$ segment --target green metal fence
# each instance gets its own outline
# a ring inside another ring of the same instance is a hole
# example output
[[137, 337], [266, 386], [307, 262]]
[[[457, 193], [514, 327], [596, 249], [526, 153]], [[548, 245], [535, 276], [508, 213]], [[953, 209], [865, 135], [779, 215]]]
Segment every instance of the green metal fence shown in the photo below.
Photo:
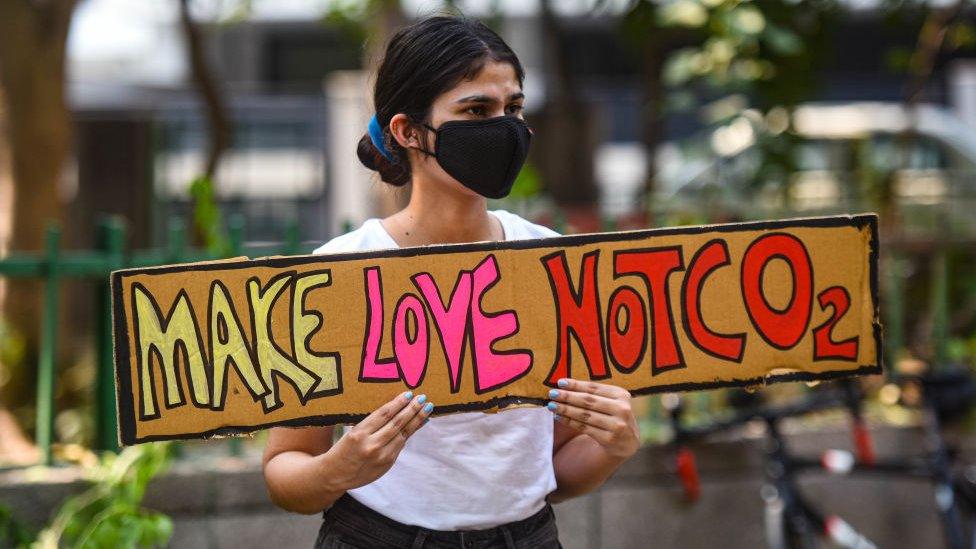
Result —
[[[35, 442], [43, 453], [44, 463], [51, 464], [54, 435], [56, 366], [55, 357], [58, 341], [59, 293], [64, 279], [94, 280], [97, 284], [95, 307], [93, 312], [96, 356], [95, 406], [95, 448], [100, 449], [117, 449], [117, 429], [111, 315], [110, 273], [117, 269], [199, 261], [220, 258], [205, 251], [187, 247], [186, 224], [180, 219], [170, 219], [165, 248], [126, 251], [126, 225], [121, 217], [107, 217], [100, 222], [98, 227], [97, 250], [71, 251], [61, 249], [61, 228], [51, 223], [46, 230], [45, 249], [39, 252], [16, 252], [0, 260], [0, 277], [39, 279], [43, 281], [43, 290], [40, 296], [41, 326], [38, 352]], [[233, 216], [228, 221], [230, 256], [296, 255], [305, 251], [299, 237], [297, 223], [285, 227], [282, 242], [269, 245], [244, 246], [244, 224], [242, 216]]]

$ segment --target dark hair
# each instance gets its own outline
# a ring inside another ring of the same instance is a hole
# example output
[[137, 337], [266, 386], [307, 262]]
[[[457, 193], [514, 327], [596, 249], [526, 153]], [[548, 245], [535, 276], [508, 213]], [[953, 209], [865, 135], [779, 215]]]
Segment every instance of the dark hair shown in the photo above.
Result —
[[[395, 186], [403, 186], [411, 180], [411, 170], [406, 152], [392, 136], [389, 130], [389, 122], [395, 114], [404, 113], [414, 122], [423, 122], [429, 124], [430, 110], [436, 98], [462, 81], [476, 76], [489, 60], [511, 63], [521, 87], [524, 77], [524, 70], [514, 52], [496, 33], [479, 21], [461, 16], [438, 15], [426, 18], [398, 30], [389, 41], [384, 58], [378, 69], [374, 90], [374, 102], [376, 115], [382, 131], [384, 145], [397, 162], [388, 161], [373, 144], [367, 131], [360, 140], [357, 149], [358, 158], [369, 169], [378, 171], [382, 180]], [[422, 147], [429, 150], [426, 131], [421, 133]]]

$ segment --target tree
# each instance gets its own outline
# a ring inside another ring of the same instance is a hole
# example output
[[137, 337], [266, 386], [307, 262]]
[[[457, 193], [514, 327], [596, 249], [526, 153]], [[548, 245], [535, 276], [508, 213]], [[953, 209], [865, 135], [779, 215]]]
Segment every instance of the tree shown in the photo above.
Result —
[[557, 203], [566, 206], [592, 205], [598, 198], [594, 179], [593, 154], [595, 147], [591, 109], [585, 107], [566, 43], [570, 39], [554, 11], [552, 0], [542, 0], [539, 5], [546, 70], [546, 104], [542, 113], [542, 131], [540, 135], [540, 148], [541, 158], [538, 164], [545, 181], [545, 188]]
[[0, 82], [3, 86], [15, 185], [14, 220], [12, 233], [13, 249], [40, 249], [43, 245], [43, 222], [49, 219], [60, 219], [62, 205], [58, 197], [58, 186], [71, 146], [71, 121], [66, 100], [65, 79], [66, 38], [75, 4], [75, 0], [52, 0], [45, 2], [32, 2], [25, 0], [7, 0], [0, 3]]
[[[43, 2], [24, 0], [1, 0], [0, 5], [0, 86], [4, 91], [2, 98], [12, 167], [11, 171], [14, 184], [12, 207], [8, 214], [12, 219], [10, 250], [39, 250], [44, 248], [44, 231], [46, 222], [62, 220], [63, 204], [58, 192], [63, 171], [70, 154], [72, 138], [72, 123], [66, 99], [65, 76], [66, 40], [76, 0], [50, 0]], [[38, 282], [21, 280], [8, 282], [4, 316], [15, 323], [24, 336], [27, 351], [25, 362], [32, 363], [37, 348], [40, 311], [36, 301]]]
[[[228, 240], [224, 235], [219, 208], [216, 204], [215, 180], [221, 157], [231, 143], [231, 124], [228, 117], [225, 99], [217, 79], [208, 60], [204, 36], [199, 26], [192, 16], [190, 0], [179, 0], [180, 23], [186, 47], [191, 76], [201, 100], [208, 127], [208, 151], [201, 174], [190, 183], [190, 192], [194, 206], [194, 234], [197, 241], [203, 244], [214, 254], [223, 255], [228, 252]], [[247, 4], [242, 4], [242, 8], [248, 8]]]
[[763, 159], [762, 168], [755, 180], [763, 183], [774, 181], [781, 184], [784, 196], [788, 196], [787, 176], [794, 167], [792, 151], [795, 141], [790, 130], [791, 110], [816, 90], [818, 70], [828, 50], [830, 22], [837, 12], [836, 0], [765, 0], [750, 2], [735, 0], [632, 0], [623, 20], [623, 32], [643, 54], [644, 73], [643, 139], [653, 164], [644, 192], [650, 199], [655, 189], [653, 158], [662, 137], [663, 115], [670, 111], [696, 109], [711, 101], [713, 106], [726, 102], [726, 109], [701, 109], [709, 125], [724, 125], [742, 117], [746, 107], [751, 107], [763, 118], [757, 125], [756, 147]]

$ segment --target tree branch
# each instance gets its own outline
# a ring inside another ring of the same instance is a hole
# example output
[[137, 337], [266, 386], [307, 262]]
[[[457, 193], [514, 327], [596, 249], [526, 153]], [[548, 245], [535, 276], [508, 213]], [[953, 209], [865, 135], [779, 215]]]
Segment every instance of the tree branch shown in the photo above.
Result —
[[190, 12], [189, 0], [180, 0], [180, 20], [186, 42], [193, 79], [204, 104], [209, 127], [209, 149], [203, 175], [212, 181], [222, 154], [229, 144], [229, 125], [222, 95], [208, 63], [201, 33]]

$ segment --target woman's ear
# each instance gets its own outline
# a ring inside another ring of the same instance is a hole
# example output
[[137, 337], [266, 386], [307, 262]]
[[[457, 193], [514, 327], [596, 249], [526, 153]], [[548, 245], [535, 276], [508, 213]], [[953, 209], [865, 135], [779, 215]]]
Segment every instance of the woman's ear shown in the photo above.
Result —
[[420, 146], [416, 133], [416, 129], [407, 116], [402, 113], [398, 113], [391, 118], [390, 125], [390, 131], [394, 139], [404, 148]]

